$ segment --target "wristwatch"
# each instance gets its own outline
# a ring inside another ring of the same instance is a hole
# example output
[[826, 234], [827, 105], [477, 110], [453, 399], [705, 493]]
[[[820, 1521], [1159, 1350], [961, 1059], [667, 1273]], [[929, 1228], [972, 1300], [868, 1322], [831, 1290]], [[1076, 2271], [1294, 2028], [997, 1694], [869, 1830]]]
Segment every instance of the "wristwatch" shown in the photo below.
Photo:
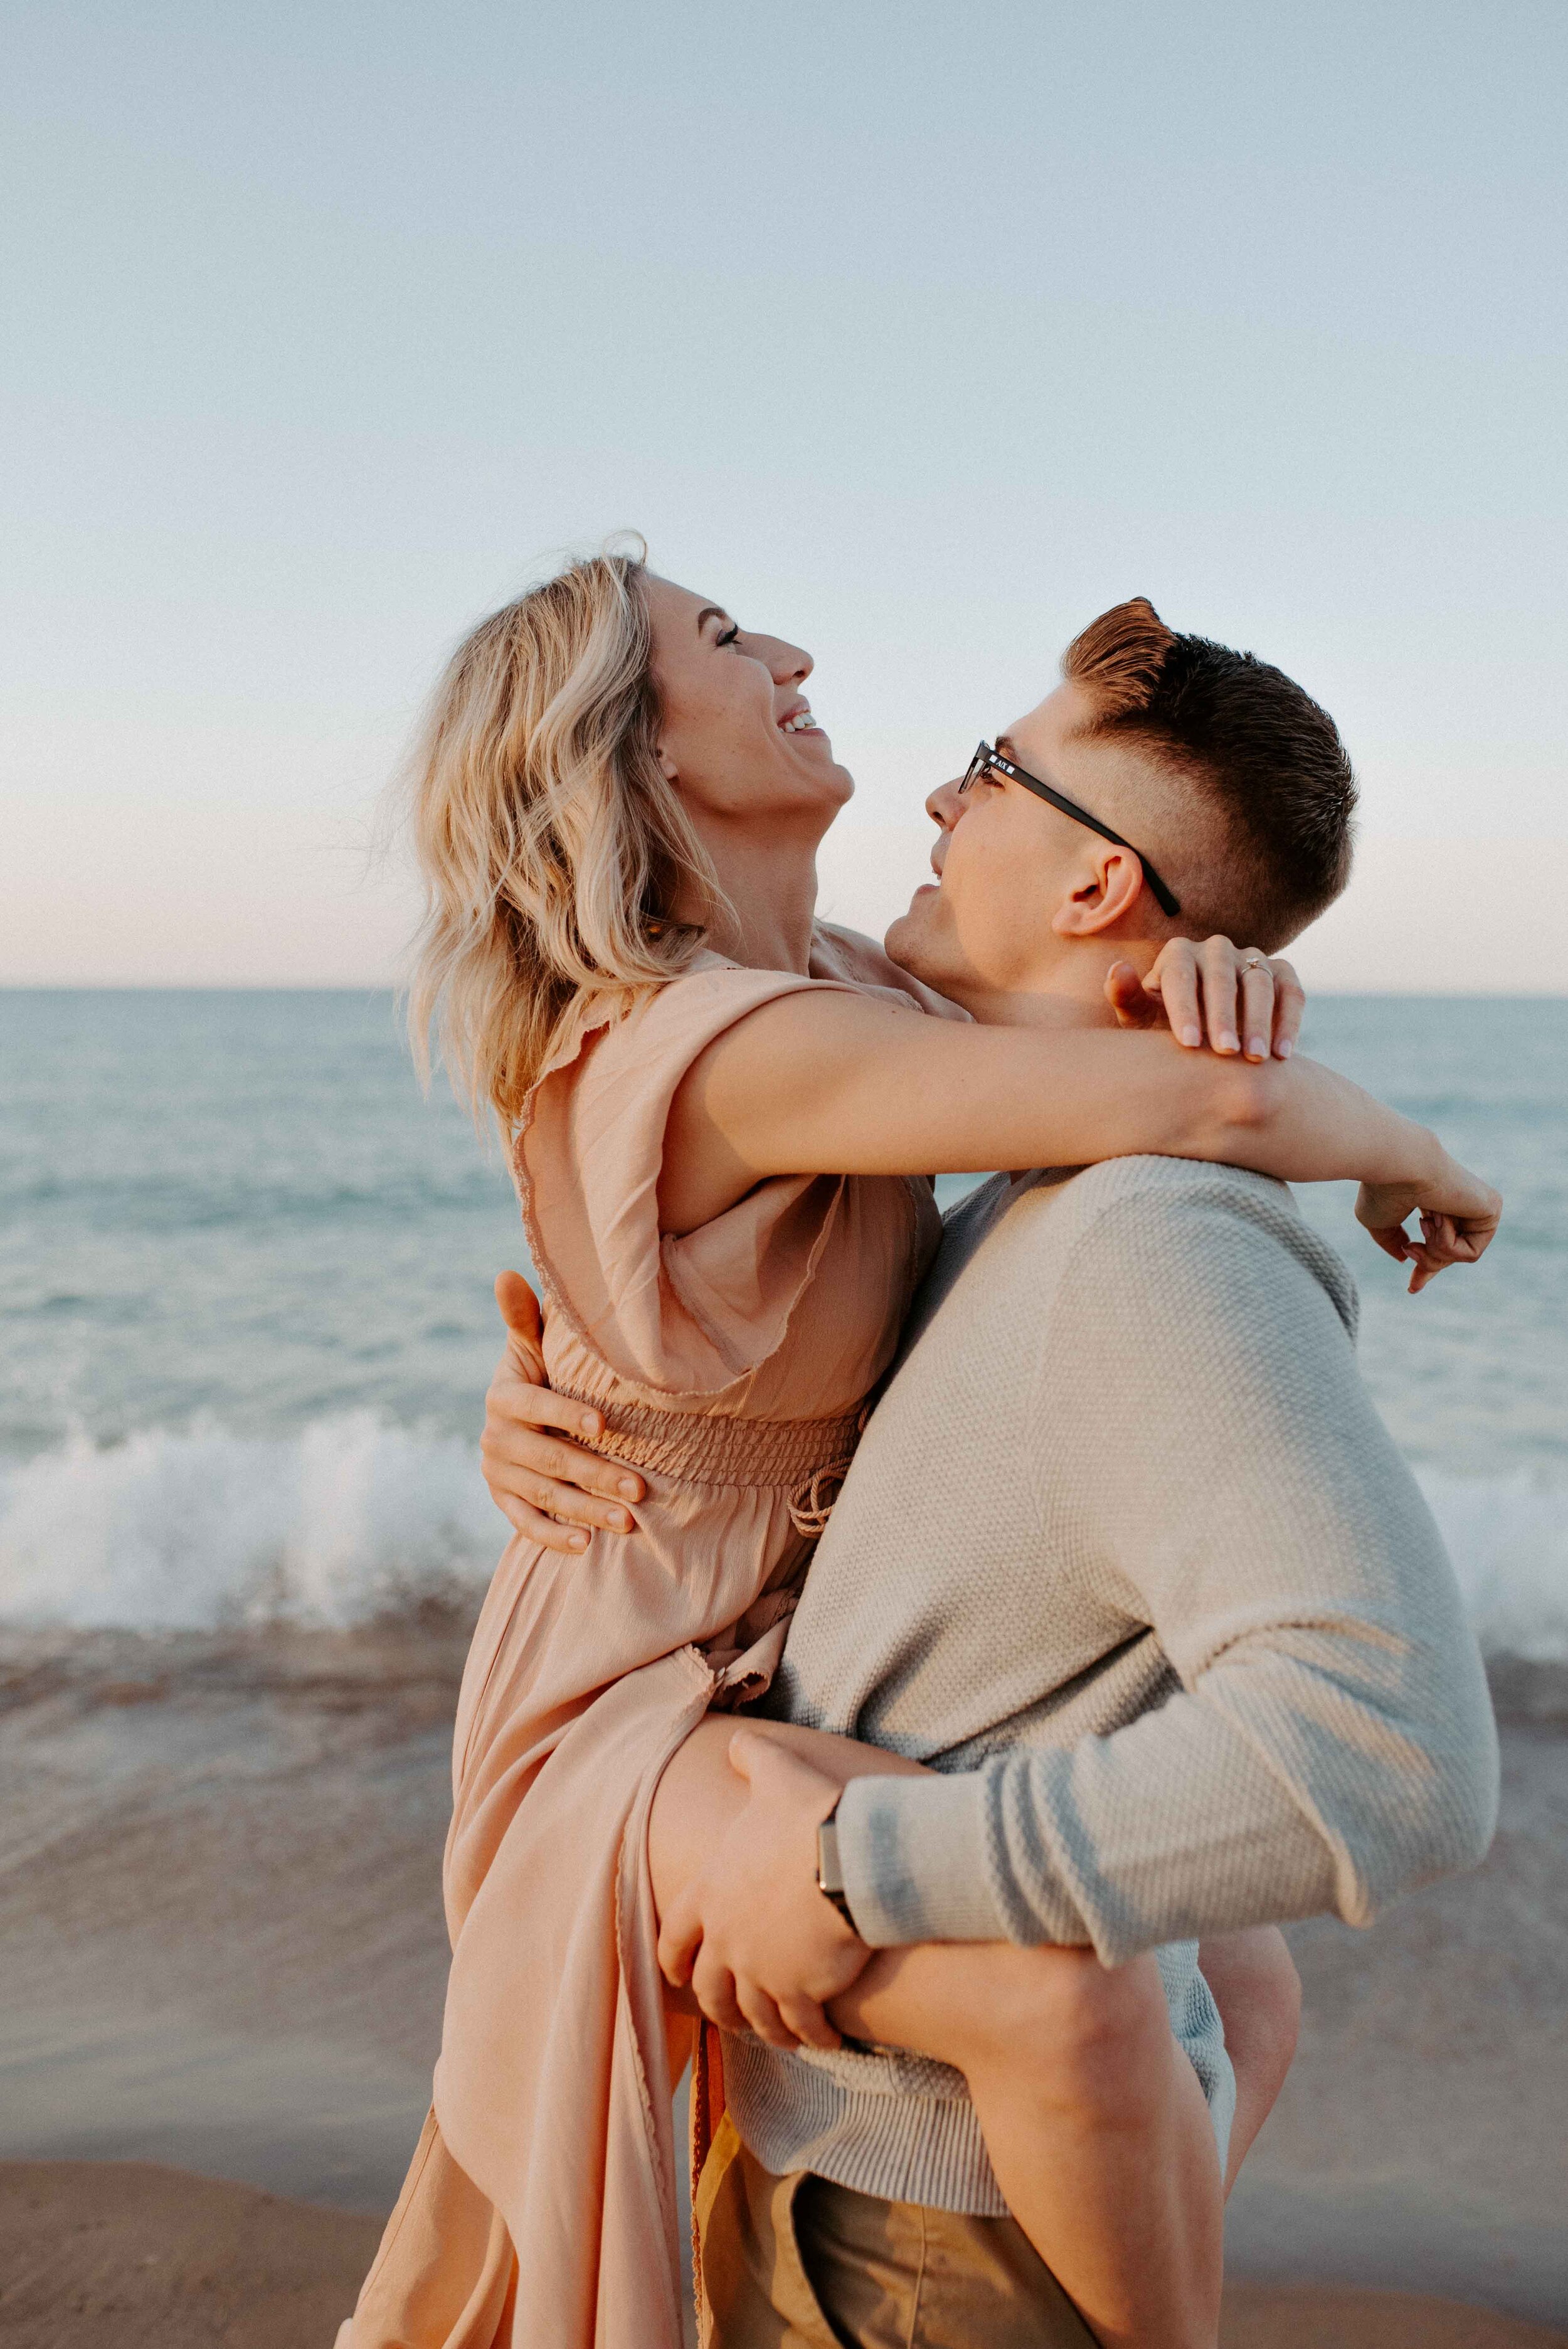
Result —
[[836, 1799], [832, 1808], [819, 1826], [817, 1833], [818, 1865], [817, 1888], [836, 1909], [853, 1932], [858, 1930], [845, 1893], [838, 1845], [836, 1817], [839, 1803]]

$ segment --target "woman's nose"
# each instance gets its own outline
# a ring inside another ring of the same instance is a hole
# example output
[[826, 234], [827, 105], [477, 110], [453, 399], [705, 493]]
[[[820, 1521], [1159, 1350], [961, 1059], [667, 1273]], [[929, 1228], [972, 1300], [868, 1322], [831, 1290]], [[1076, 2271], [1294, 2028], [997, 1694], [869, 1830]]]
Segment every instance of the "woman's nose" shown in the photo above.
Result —
[[777, 684], [802, 683], [812, 672], [814, 665], [811, 656], [802, 648], [780, 640], [767, 640], [769, 645], [768, 659], [770, 671]]

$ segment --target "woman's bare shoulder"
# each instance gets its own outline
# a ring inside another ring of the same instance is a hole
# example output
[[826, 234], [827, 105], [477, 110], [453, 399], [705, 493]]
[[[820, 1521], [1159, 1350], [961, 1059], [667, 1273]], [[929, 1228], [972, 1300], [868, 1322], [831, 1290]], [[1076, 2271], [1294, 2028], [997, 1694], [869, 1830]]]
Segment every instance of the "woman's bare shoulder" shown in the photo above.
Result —
[[970, 1015], [892, 962], [882, 947], [864, 935], [840, 925], [819, 921], [814, 925], [812, 976], [846, 978], [858, 984], [898, 992], [932, 1016], [966, 1022]]

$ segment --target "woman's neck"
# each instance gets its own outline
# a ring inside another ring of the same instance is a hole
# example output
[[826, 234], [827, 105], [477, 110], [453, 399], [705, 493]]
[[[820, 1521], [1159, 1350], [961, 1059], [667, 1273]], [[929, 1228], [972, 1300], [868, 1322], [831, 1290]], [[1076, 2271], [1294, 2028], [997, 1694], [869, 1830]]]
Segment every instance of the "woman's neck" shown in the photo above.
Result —
[[[730, 827], [710, 822], [698, 824], [731, 912], [703, 922], [712, 948], [747, 968], [808, 972], [817, 893], [815, 856], [819, 834], [781, 838], [761, 834], [754, 825]], [[703, 913], [676, 906], [682, 917], [703, 921]]]

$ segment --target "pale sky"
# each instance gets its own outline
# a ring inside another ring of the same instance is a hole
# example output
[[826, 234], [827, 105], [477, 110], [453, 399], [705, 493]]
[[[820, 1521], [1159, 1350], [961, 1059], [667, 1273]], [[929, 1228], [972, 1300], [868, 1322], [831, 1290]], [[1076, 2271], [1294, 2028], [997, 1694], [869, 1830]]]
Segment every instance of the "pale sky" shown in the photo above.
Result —
[[923, 793], [1047, 688], [1063, 643], [1108, 603], [1146, 592], [1171, 623], [1255, 649], [1295, 674], [1338, 718], [1364, 780], [1364, 854], [1350, 900], [1301, 944], [1301, 967], [1317, 986], [1568, 989], [1568, 9], [1543, 5], [15, 5], [8, 10], [0, 183], [10, 296], [3, 345], [5, 663], [0, 982], [351, 983], [392, 976], [409, 903], [396, 874], [363, 869], [370, 811], [424, 693], [458, 634], [564, 548], [639, 527], [658, 567], [816, 653], [813, 702], [861, 788], [823, 861], [828, 909], [880, 926], [919, 874]]

